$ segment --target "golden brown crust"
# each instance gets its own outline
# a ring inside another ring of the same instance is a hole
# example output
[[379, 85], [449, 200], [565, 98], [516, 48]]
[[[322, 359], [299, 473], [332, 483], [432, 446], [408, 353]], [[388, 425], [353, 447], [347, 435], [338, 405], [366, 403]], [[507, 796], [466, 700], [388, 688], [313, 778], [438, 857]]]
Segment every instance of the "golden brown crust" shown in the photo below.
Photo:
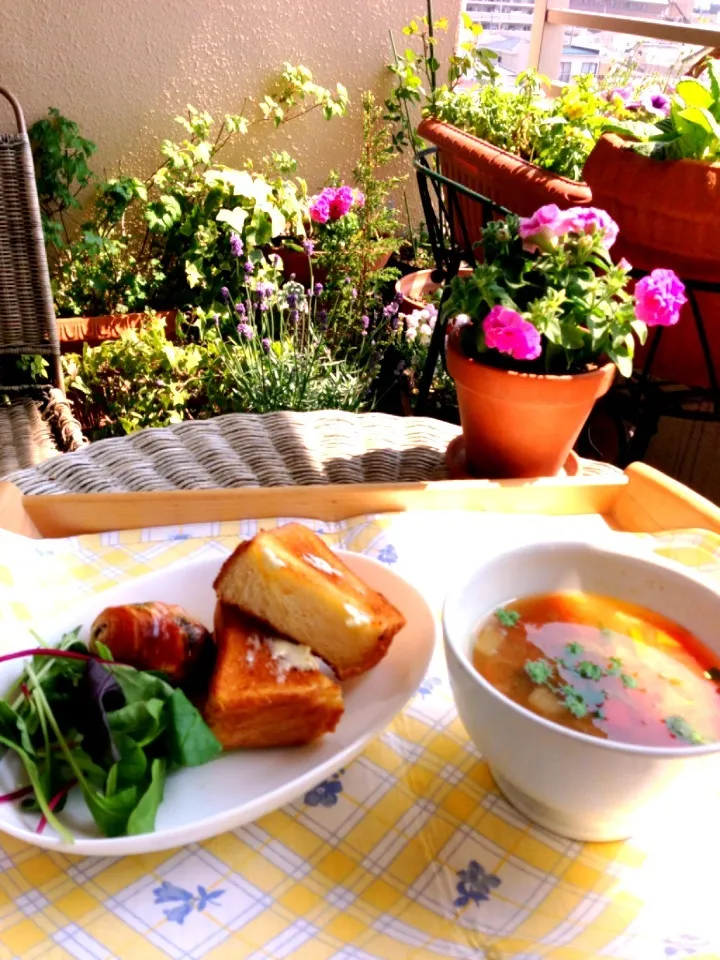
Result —
[[341, 691], [338, 684], [318, 670], [278, 669], [278, 663], [272, 655], [265, 626], [234, 609], [218, 603], [215, 616], [215, 638], [218, 650], [216, 664], [203, 712], [206, 721], [224, 748], [287, 746], [306, 744], [335, 729], [344, 709]]
[[376, 665], [384, 656], [393, 638], [405, 624], [405, 618], [385, 597], [352, 572], [342, 561], [313, 531], [299, 523], [290, 523], [274, 529], [258, 533], [252, 540], [244, 541], [224, 563], [214, 584], [219, 599], [269, 624], [271, 628], [311, 647], [314, 653], [330, 665], [340, 679], [356, 676]]

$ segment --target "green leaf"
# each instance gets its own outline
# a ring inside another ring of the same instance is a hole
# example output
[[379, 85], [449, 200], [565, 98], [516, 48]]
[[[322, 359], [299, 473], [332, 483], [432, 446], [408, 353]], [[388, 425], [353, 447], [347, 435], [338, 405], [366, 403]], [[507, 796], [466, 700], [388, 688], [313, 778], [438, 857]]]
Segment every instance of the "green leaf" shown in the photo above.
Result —
[[498, 620], [503, 626], [512, 628], [517, 624], [520, 619], [520, 613], [514, 610], [498, 609], [495, 613], [495, 615]]
[[629, 688], [633, 688], [637, 687], [637, 683], [636, 679], [632, 676], [628, 674], [623, 673], [619, 676], [624, 687]]
[[170, 759], [180, 767], [191, 767], [201, 765], [220, 755], [222, 747], [215, 736], [205, 722], [197, 709], [180, 689], [174, 691], [167, 704], [168, 738]]
[[108, 796], [100, 792], [89, 789], [83, 789], [83, 796], [96, 824], [107, 837], [116, 837], [126, 834], [128, 819], [138, 802], [138, 787], [133, 785]]
[[137, 804], [130, 814], [127, 823], [126, 831], [129, 836], [153, 832], [155, 828], [155, 822], [158, 809], [163, 798], [166, 770], [166, 763], [164, 758], [155, 758], [152, 763], [150, 782]]
[[568, 654], [575, 656], [580, 655], [584, 652], [584, 647], [580, 644], [576, 642], [572, 642], [567, 644], [565, 648]]
[[525, 663], [525, 670], [532, 682], [541, 685], [547, 684], [553, 674], [553, 666], [547, 659], [540, 659], [533, 661], [529, 661]]
[[226, 223], [239, 234], [242, 234], [245, 223], [249, 216], [248, 212], [241, 207], [237, 206], [231, 210], [221, 209], [216, 216], [217, 221]]
[[112, 669], [121, 688], [128, 704], [143, 702], [155, 698], [165, 701], [172, 696], [174, 689], [169, 683], [152, 673], [139, 671], [128, 667], [113, 667]]
[[678, 82], [676, 88], [676, 92], [684, 101], [687, 107], [692, 107], [709, 108], [714, 100], [711, 91], [696, 79], [688, 78]]

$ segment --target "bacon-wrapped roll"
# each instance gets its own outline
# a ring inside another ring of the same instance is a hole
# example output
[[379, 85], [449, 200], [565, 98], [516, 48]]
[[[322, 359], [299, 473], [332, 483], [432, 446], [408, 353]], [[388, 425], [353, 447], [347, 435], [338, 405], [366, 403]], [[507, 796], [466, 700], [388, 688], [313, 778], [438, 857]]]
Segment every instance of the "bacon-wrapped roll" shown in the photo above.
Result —
[[200, 679], [199, 673], [204, 673], [214, 649], [211, 636], [203, 624], [192, 618], [179, 606], [156, 602], [107, 607], [96, 619], [91, 628], [90, 647], [93, 651], [99, 642], [108, 647], [117, 661], [145, 670], [163, 672], [174, 684], [181, 685]]

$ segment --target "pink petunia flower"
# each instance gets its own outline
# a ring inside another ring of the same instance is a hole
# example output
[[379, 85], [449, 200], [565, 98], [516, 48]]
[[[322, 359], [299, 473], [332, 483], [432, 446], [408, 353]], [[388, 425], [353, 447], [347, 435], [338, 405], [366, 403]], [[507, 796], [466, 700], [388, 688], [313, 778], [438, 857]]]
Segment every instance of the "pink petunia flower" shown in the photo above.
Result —
[[541, 337], [539, 331], [528, 321], [515, 311], [500, 305], [495, 305], [483, 321], [483, 330], [487, 347], [509, 355], [518, 360], [535, 360], [541, 355]]
[[617, 238], [619, 230], [617, 224], [612, 219], [607, 212], [601, 209], [592, 207], [575, 207], [564, 212], [568, 222], [569, 232], [591, 235], [602, 234], [604, 247], [609, 250]]
[[531, 253], [541, 249], [547, 249], [555, 245], [556, 238], [567, 233], [569, 229], [566, 216], [566, 211], [561, 211], [557, 204], [548, 204], [541, 207], [529, 218], [520, 218], [519, 225], [519, 234], [523, 241], [524, 249]]
[[347, 186], [343, 186], [335, 190], [335, 194], [330, 203], [330, 213], [331, 219], [335, 220], [339, 219], [349, 213], [353, 205], [354, 199], [352, 187]]
[[638, 319], [646, 323], [649, 327], [658, 326], [672, 326], [678, 322], [682, 306], [687, 302], [684, 284], [671, 269], [656, 269], [642, 279], [635, 285], [635, 314]]
[[325, 194], [325, 190], [322, 193], [311, 198], [309, 209], [311, 220], [317, 223], [324, 224], [329, 221], [331, 214], [331, 207], [329, 198]]

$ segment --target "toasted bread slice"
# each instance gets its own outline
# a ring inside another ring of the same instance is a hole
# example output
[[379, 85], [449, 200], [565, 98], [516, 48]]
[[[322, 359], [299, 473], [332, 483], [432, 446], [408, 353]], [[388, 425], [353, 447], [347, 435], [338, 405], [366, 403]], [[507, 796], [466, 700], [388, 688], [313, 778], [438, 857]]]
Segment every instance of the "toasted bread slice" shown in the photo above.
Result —
[[239, 546], [223, 565], [214, 585], [219, 599], [267, 623], [275, 630], [307, 646], [333, 668], [340, 680], [365, 672], [384, 656], [393, 637], [405, 624], [405, 618], [387, 599], [364, 583], [312, 531], [300, 524], [290, 523], [274, 530], [262, 532]]
[[203, 712], [205, 720], [224, 748], [291, 746], [306, 744], [335, 729], [344, 711], [341, 689], [337, 683], [318, 669], [320, 665], [307, 648], [269, 635], [264, 626], [232, 608], [217, 603], [214, 635], [217, 646], [217, 658]]

